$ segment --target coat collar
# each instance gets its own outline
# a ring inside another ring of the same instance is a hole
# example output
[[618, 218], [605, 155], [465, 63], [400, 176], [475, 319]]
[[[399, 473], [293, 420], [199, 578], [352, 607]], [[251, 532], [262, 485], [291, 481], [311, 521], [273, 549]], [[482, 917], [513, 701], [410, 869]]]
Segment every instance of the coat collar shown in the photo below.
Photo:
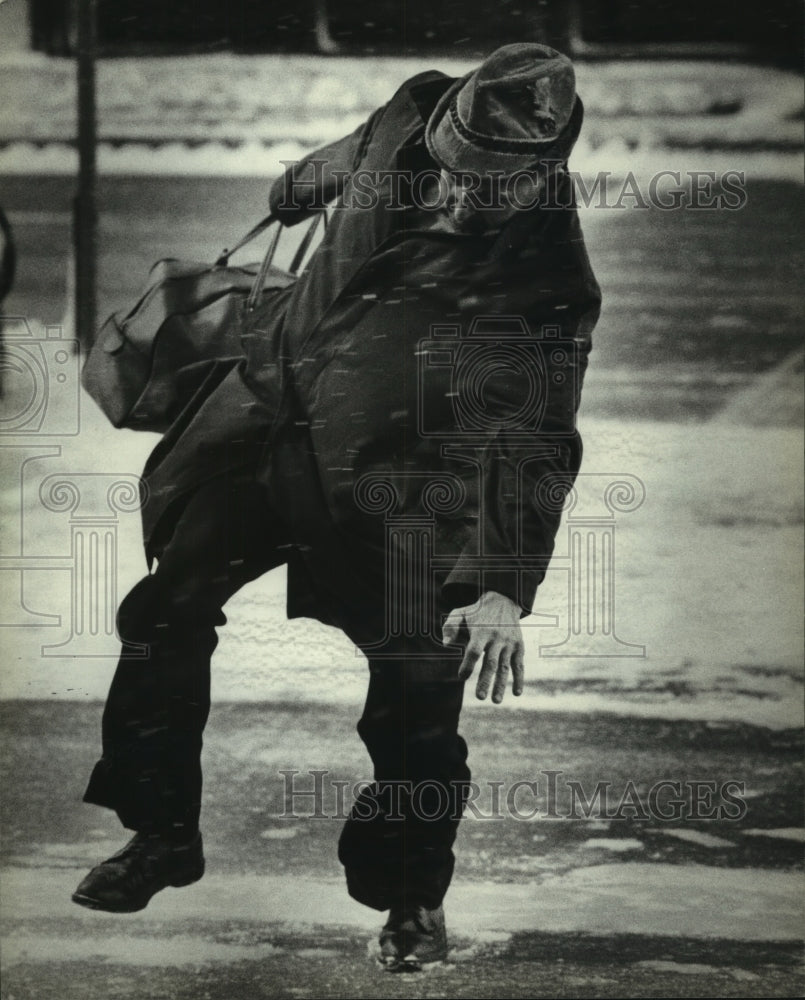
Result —
[[409, 90], [409, 96], [419, 114], [420, 119], [423, 124], [428, 121], [440, 98], [449, 87], [457, 80], [437, 71], [431, 73], [423, 74], [421, 81], [413, 84]]
[[[420, 75], [408, 88], [409, 119], [403, 130], [403, 137], [398, 146], [396, 160], [399, 169], [415, 169], [438, 168], [427, 150], [424, 138], [426, 124], [444, 92], [457, 80], [436, 70]], [[487, 246], [486, 254], [490, 262], [512, 253], [522, 253], [528, 246], [539, 247], [551, 231], [558, 237], [568, 219], [563, 218], [571, 208], [561, 212], [544, 211], [538, 207], [517, 213], [499, 230], [478, 235], [479, 244]], [[563, 188], [571, 182], [565, 174], [558, 182]], [[572, 199], [572, 190], [564, 195]], [[469, 238], [461, 234], [461, 239]]]

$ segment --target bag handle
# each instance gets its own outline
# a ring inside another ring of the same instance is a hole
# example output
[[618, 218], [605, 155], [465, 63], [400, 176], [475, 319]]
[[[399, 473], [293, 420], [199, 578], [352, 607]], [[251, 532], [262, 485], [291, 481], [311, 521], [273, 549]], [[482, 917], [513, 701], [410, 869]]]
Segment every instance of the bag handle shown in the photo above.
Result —
[[215, 267], [224, 267], [228, 266], [229, 258], [240, 249], [258, 236], [274, 222], [279, 221], [271, 212], [251, 228], [243, 238], [238, 241], [232, 249], [224, 249], [221, 254], [215, 262]]
[[301, 264], [309, 248], [321, 218], [322, 222], [323, 220], [325, 233], [327, 228], [328, 223], [326, 210], [317, 210], [316, 214], [313, 218], [303, 238], [298, 247], [290, 266], [290, 273], [296, 275]]
[[[271, 267], [283, 226], [279, 224], [272, 238], [265, 256], [251, 289], [245, 305], [246, 314], [252, 312], [256, 307], [264, 286], [266, 278]], [[295, 276], [308, 250], [320, 220], [324, 221], [325, 231], [327, 227], [327, 220], [326, 209], [318, 209], [313, 217], [304, 236], [295, 253], [289, 269], [291, 274]], [[254, 229], [253, 234], [257, 235], [266, 220], [262, 220]], [[253, 238], [251, 234], [247, 234], [246, 240]]]
[[[227, 267], [231, 256], [262, 233], [273, 223], [279, 221], [274, 214], [270, 213], [250, 229], [248, 233], [238, 241], [232, 249], [224, 249], [215, 262], [215, 267]], [[326, 208], [315, 209], [316, 213], [295, 257], [291, 269], [295, 273], [310, 244], [321, 216], [326, 230], [328, 219]]]
[[245, 308], [247, 313], [252, 312], [255, 308], [273, 260], [282, 230], [281, 224], [279, 224], [272, 238], [257, 275], [253, 283], [246, 301]]

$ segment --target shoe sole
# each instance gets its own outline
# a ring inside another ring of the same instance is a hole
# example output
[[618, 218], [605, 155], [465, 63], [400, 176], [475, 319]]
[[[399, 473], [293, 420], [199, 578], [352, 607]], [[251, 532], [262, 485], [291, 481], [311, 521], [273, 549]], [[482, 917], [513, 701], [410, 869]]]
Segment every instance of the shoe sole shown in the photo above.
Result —
[[129, 913], [138, 912], [146, 908], [148, 904], [155, 894], [165, 888], [172, 887], [178, 888], [185, 887], [198, 881], [202, 878], [205, 868], [203, 862], [200, 867], [187, 873], [175, 875], [172, 879], [155, 889], [146, 896], [127, 903], [122, 901], [118, 903], [108, 901], [76, 892], [72, 894], [71, 899], [74, 903], [89, 909], [114, 913]]
[[390, 973], [414, 973], [424, 971], [430, 967], [442, 964], [446, 961], [447, 955], [425, 960], [416, 959], [412, 957], [395, 959], [390, 957], [387, 959], [379, 958], [378, 962], [383, 970]]
[[413, 960], [399, 960], [391, 964], [382, 964], [382, 968], [387, 972], [393, 974], [419, 973], [444, 963], [445, 959], [434, 959], [424, 962]]
[[137, 912], [145, 908], [150, 900], [150, 896], [143, 902], [138, 901], [127, 905], [122, 903], [116, 904], [96, 898], [77, 893], [72, 893], [71, 900], [75, 903], [85, 908], [112, 913], [130, 913]]

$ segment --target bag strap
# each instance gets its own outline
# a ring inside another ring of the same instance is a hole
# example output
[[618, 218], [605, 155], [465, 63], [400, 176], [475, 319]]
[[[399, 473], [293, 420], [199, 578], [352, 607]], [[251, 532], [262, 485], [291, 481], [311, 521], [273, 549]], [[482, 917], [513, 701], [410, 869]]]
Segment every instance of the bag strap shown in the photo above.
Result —
[[295, 275], [297, 272], [309, 248], [318, 226], [320, 219], [324, 224], [325, 233], [328, 225], [326, 210], [317, 210], [316, 214], [311, 221], [305, 234], [298, 247], [290, 266], [290, 272]]
[[278, 224], [275, 232], [272, 238], [257, 275], [253, 283], [246, 301], [245, 308], [247, 313], [253, 311], [261, 294], [266, 277], [271, 266], [282, 231], [282, 225]]
[[272, 213], [270, 213], [252, 227], [246, 235], [238, 241], [232, 249], [224, 249], [216, 261], [214, 266], [219, 267], [224, 267], [228, 266], [230, 256], [257, 237], [270, 226], [273, 222], [278, 221]]
[[[279, 224], [272, 238], [265, 256], [251, 289], [245, 305], [246, 313], [251, 312], [255, 309], [262, 292], [266, 278], [271, 267], [283, 226]], [[290, 273], [295, 276], [308, 250], [320, 220], [324, 221], [325, 231], [327, 226], [327, 217], [325, 209], [318, 209], [313, 217], [304, 236], [299, 245], [290, 266]], [[263, 223], [259, 223], [254, 230], [258, 230]]]

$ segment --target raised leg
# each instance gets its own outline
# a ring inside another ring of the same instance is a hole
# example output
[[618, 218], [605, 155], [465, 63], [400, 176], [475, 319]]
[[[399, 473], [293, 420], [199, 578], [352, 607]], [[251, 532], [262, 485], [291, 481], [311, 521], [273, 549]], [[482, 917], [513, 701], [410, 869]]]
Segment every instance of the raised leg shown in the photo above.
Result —
[[149, 644], [148, 659], [120, 658], [103, 715], [103, 755], [94, 768], [83, 800], [114, 809], [125, 827], [187, 842], [198, 829], [202, 780], [200, 760], [203, 731], [210, 709], [210, 659], [218, 641], [215, 629], [226, 622], [222, 607], [241, 586], [283, 561], [278, 548], [284, 541], [283, 532], [270, 509], [265, 491], [252, 481], [229, 475], [207, 483], [188, 502], [162, 552], [155, 572], [141, 580], [121, 603], [118, 616], [119, 635], [126, 641]]

